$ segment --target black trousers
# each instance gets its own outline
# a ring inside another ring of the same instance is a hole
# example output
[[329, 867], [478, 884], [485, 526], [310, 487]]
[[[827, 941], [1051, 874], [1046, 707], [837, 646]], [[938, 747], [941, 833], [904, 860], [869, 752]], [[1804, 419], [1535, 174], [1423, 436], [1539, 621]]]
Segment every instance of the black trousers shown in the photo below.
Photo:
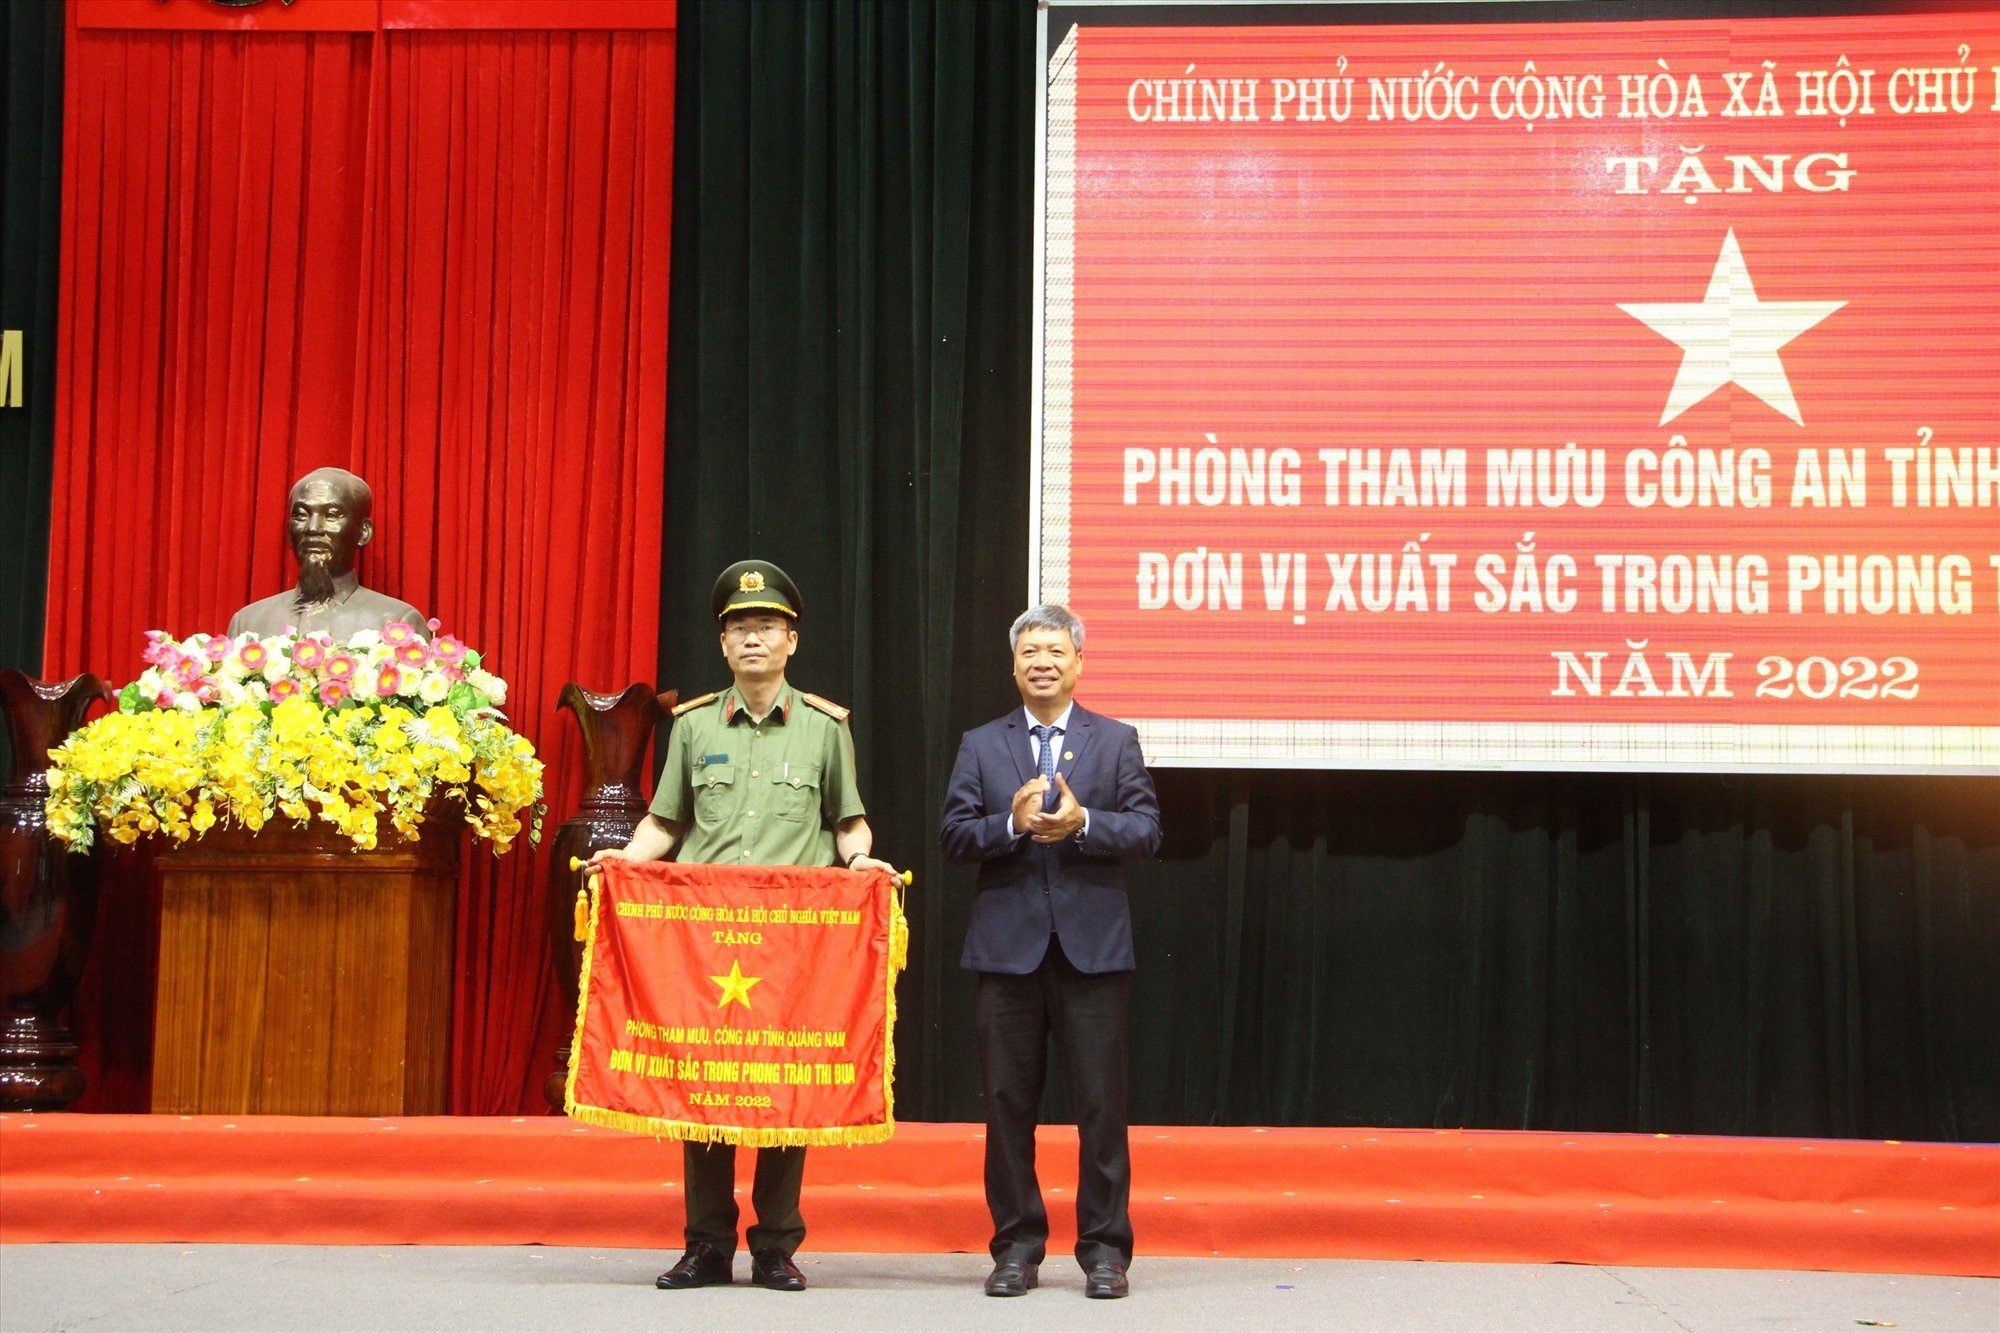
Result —
[[[739, 1212], [734, 1193], [736, 1145], [683, 1142], [686, 1245], [708, 1242], [726, 1254], [735, 1253]], [[744, 1236], [751, 1253], [776, 1246], [790, 1256], [802, 1244], [806, 1229], [799, 1206], [806, 1148], [757, 1148], [751, 1199], [758, 1219]]]
[[1037, 970], [1025, 975], [980, 972], [975, 1017], [987, 1114], [985, 1189], [995, 1229], [989, 1248], [996, 1262], [1010, 1259], [1039, 1264], [1045, 1257], [1049, 1222], [1035, 1169], [1035, 1139], [1051, 1040], [1059, 1056], [1080, 1132], [1076, 1259], [1086, 1270], [1103, 1261], [1130, 1264], [1134, 1244], [1129, 1214], [1130, 1164], [1127, 1135], [1130, 972], [1086, 974], [1073, 967], [1054, 936]]

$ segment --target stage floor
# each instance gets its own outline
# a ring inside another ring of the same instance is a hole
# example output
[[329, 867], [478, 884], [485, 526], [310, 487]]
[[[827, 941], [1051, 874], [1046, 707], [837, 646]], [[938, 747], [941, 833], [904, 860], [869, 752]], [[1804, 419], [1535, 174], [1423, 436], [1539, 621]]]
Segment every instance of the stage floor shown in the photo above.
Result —
[[1854, 1331], [1864, 1325], [1920, 1330], [1991, 1330], [2000, 1304], [2000, 1280], [1856, 1274], [1323, 1260], [1140, 1258], [1133, 1268], [1133, 1295], [1123, 1302], [1087, 1302], [1073, 1263], [1049, 1264], [1042, 1288], [1014, 1301], [984, 1298], [985, 1255], [800, 1254], [812, 1289], [796, 1296], [737, 1286], [674, 1294], [652, 1288], [668, 1256], [648, 1250], [532, 1247], [370, 1247], [131, 1245], [0, 1245], [0, 1330], [37, 1333], [99, 1325], [133, 1331], [168, 1330], [548, 1329], [765, 1328], [960, 1330], [1144, 1329], [1151, 1333], [1221, 1329], [1520, 1330], [1577, 1329], [1706, 1333], [1755, 1329]]
[[[2000, 1276], [2000, 1146], [1469, 1131], [1134, 1126], [1132, 1210], [1140, 1253], [1150, 1256], [1473, 1261]], [[0, 1114], [0, 1242], [516, 1245], [679, 1249], [681, 1218], [679, 1146], [559, 1119], [210, 1117]], [[981, 1188], [982, 1126], [908, 1123], [885, 1145], [811, 1150], [803, 1203], [813, 1251], [899, 1255], [981, 1252], [990, 1231]], [[1051, 1254], [1066, 1255], [1074, 1243], [1075, 1129], [1050, 1125], [1039, 1138], [1042, 1179], [1052, 1218]], [[752, 1154], [739, 1153], [739, 1189], [746, 1183]]]

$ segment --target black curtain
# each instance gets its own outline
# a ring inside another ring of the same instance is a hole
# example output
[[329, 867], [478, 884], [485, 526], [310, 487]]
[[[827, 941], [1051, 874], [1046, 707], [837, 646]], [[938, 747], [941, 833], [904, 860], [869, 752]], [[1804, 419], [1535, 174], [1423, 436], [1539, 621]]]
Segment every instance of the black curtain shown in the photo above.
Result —
[[[1138, 1122], [1408, 1125], [1969, 1139], [2000, 1138], [2000, 798], [1992, 780], [1835, 777], [1217, 772], [1157, 771], [1169, 835], [1159, 860], [1130, 868], [1140, 961], [1135, 983], [1134, 1116]], [[727, 682], [706, 600], [716, 571], [749, 554], [774, 559], [798, 580], [806, 603], [793, 681], [852, 706], [864, 790], [882, 854], [914, 869], [911, 964], [900, 993], [898, 1111], [913, 1119], [980, 1119], [968, 976], [957, 965], [972, 876], [939, 863], [935, 821], [959, 733], [1014, 705], [1004, 633], [1026, 594], [1033, 166], [1034, 6], [1027, 0], [743, 4], [693, 0], [682, 5], [661, 683], [697, 693]]]
[[[21, 331], [24, 359], [21, 407], [0, 405], [0, 667], [16, 667], [36, 675], [41, 664], [54, 434], [56, 308], [59, 228], [64, 17], [57, 0], [28, 0], [0, 7], [0, 69], [5, 71], [0, 97], [0, 279], [0, 329]], [[0, 728], [0, 775], [11, 766], [4, 728]]]

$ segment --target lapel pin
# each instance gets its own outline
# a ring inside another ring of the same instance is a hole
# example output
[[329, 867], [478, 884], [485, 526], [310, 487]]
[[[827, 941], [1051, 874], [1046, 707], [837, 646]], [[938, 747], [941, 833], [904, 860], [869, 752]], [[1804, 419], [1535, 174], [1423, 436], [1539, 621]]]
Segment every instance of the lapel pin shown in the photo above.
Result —
[[1073, 751], [1065, 751], [1063, 758], [1065, 762], [1073, 761], [1074, 757]]

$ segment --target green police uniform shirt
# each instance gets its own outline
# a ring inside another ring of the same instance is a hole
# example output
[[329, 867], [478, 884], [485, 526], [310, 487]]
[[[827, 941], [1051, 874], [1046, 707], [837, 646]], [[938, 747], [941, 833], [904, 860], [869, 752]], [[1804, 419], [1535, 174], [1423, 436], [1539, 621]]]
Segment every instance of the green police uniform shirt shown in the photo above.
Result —
[[866, 813], [859, 793], [846, 710], [785, 685], [764, 721], [754, 722], [735, 687], [679, 710], [650, 813], [686, 828], [675, 859], [685, 862], [822, 867], [835, 864], [834, 828], [838, 823]]

